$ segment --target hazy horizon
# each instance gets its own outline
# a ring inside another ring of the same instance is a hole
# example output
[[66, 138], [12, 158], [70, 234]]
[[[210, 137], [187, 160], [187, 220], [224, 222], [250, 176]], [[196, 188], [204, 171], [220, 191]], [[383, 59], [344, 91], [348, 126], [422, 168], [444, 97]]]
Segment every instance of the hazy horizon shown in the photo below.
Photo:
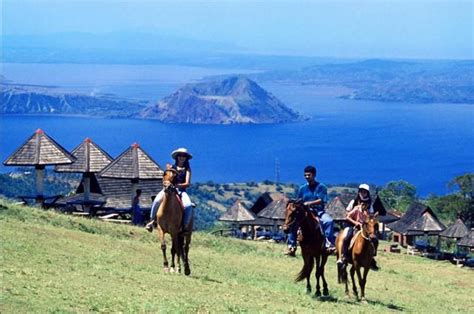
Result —
[[110, 0], [90, 1], [17, 1], [5, 0], [2, 5], [2, 36], [13, 35], [49, 35], [57, 33], [88, 33], [92, 34], [127, 33], [144, 33], [193, 40], [197, 43], [204, 41], [217, 44], [222, 43], [238, 52], [266, 55], [277, 55], [343, 58], [432, 59], [473, 59], [473, 1], [336, 1], [275, 1], [271, 2], [243, 0], [237, 1], [114, 1]]

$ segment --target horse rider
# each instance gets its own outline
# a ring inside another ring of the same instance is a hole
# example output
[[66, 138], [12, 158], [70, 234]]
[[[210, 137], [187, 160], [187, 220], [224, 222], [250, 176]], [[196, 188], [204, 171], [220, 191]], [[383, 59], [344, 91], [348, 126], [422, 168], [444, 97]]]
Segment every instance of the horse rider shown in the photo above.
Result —
[[[355, 199], [351, 200], [346, 209], [347, 213], [346, 218], [346, 222], [348, 223], [347, 232], [343, 242], [343, 253], [340, 259], [336, 263], [347, 263], [349, 257], [349, 246], [355, 231], [361, 229], [364, 222], [368, 217], [374, 215], [374, 211], [370, 194], [370, 188], [368, 184], [360, 184], [357, 195]], [[375, 257], [378, 245], [378, 238], [373, 238], [372, 243], [374, 246], [374, 255]], [[371, 269], [378, 270], [375, 259], [372, 259], [371, 265]]]
[[[325, 205], [328, 201], [327, 188], [324, 184], [316, 181], [317, 169], [313, 166], [307, 166], [304, 170], [304, 176], [307, 182], [299, 188], [297, 195], [297, 199], [302, 199], [305, 205], [319, 218], [322, 228], [322, 232], [325, 237], [325, 246], [328, 252], [330, 253], [334, 252], [334, 225], [332, 217], [327, 213], [325, 211]], [[291, 229], [288, 236], [288, 250], [283, 254], [290, 256], [295, 256], [296, 250], [296, 243], [299, 224], [295, 223]]]
[[[175, 162], [172, 166], [168, 164], [167, 167], [176, 170], [178, 174], [176, 178], [175, 186], [178, 190], [178, 195], [180, 196], [184, 209], [183, 219], [182, 224], [183, 232], [188, 232], [190, 228], [190, 224], [194, 215], [193, 210], [194, 204], [192, 203], [186, 190], [190, 185], [191, 181], [191, 170], [189, 160], [193, 158], [186, 148], [179, 148], [174, 150], [171, 155]], [[156, 223], [156, 215], [164, 195], [164, 189], [158, 193], [153, 202], [150, 215], [150, 222], [145, 227], [150, 233], [153, 229], [153, 227]]]

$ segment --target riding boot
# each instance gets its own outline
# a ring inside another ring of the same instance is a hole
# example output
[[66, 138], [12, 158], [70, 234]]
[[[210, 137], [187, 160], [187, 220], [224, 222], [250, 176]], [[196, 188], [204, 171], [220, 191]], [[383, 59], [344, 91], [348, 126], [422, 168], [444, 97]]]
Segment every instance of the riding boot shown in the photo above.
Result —
[[191, 205], [184, 208], [184, 212], [182, 224], [182, 232], [186, 233], [192, 231], [191, 228], [191, 223], [193, 215], [193, 211], [194, 206]]

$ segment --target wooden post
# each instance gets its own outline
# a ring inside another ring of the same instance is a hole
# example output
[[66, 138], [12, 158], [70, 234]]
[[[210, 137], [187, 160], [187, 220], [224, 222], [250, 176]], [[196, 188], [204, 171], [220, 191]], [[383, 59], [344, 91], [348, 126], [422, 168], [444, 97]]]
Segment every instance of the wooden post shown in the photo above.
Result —
[[36, 192], [36, 203], [42, 206], [44, 201], [44, 176], [45, 166], [43, 165], [37, 165], [35, 166]]

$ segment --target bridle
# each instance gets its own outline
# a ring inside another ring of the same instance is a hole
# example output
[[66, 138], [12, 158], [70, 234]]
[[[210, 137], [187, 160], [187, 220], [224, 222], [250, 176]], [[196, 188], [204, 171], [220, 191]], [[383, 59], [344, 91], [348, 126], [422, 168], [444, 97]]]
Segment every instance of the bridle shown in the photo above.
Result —
[[295, 210], [290, 213], [289, 216], [296, 215], [298, 214], [300, 210], [303, 210], [304, 212], [303, 216], [298, 220], [296, 220], [296, 219], [287, 224], [285, 224], [285, 226], [287, 229], [291, 228], [291, 226], [295, 224], [300, 225], [302, 221], [304, 221], [308, 216], [308, 212], [306, 209], [304, 204], [300, 203], [300, 205], [298, 201], [289, 201], [288, 204], [289, 205], [290, 203], [295, 204], [297, 204], [301, 206], [301, 209], [296, 206], [295, 205]]

